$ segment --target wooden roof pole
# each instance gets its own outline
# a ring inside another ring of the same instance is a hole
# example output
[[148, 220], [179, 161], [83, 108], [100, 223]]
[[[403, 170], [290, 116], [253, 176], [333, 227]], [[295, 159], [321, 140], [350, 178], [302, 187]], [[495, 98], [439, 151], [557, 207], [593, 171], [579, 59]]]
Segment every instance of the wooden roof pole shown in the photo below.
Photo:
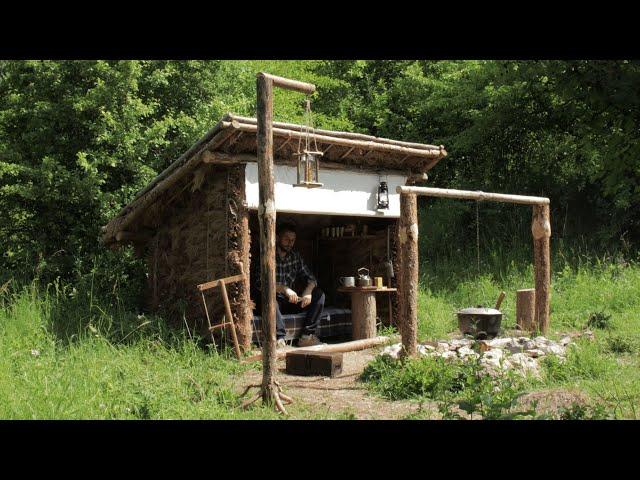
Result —
[[273, 86], [310, 94], [315, 91], [315, 86], [310, 84], [275, 76], [261, 72], [257, 76], [257, 148], [259, 195], [258, 215], [260, 228], [260, 266], [263, 337], [262, 348], [263, 370], [262, 384], [254, 386], [260, 388], [260, 393], [253, 399], [243, 404], [244, 408], [260, 397], [265, 404], [274, 404], [280, 413], [287, 414], [282, 402], [291, 403], [292, 399], [281, 393], [281, 388], [275, 377], [276, 371], [276, 328], [275, 235], [276, 217], [274, 185], [273, 138]]
[[[417, 195], [445, 198], [476, 200], [483, 200], [532, 205], [533, 209], [532, 231], [534, 247], [535, 306], [535, 323], [534, 328], [544, 334], [547, 330], [549, 322], [550, 288], [550, 238], [551, 234], [549, 198], [484, 192], [409, 186], [398, 186], [395, 192], [400, 193], [401, 213], [399, 234], [401, 246], [406, 242], [406, 248], [399, 249], [402, 269], [399, 291], [401, 322], [406, 325], [408, 333], [403, 335], [403, 351], [411, 355], [415, 346], [411, 331], [417, 329], [417, 282], [418, 276], [417, 253], [417, 216], [413, 214], [410, 205]], [[413, 244], [410, 235], [414, 224], [416, 241], [415, 262], [413, 260]]]

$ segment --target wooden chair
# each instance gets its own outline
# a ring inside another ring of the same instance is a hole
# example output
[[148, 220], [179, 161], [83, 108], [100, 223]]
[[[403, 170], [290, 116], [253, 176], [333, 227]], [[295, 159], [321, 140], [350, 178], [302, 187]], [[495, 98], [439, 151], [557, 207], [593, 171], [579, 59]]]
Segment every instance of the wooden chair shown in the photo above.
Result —
[[[223, 328], [229, 324], [231, 327], [231, 334], [236, 354], [239, 360], [241, 357], [241, 352], [238, 341], [235, 327], [225, 284], [228, 284], [244, 280], [244, 274], [240, 274], [238, 275], [232, 276], [214, 280], [209, 282], [197, 285], [197, 287], [201, 294], [211, 338], [215, 346], [215, 342], [213, 333], [216, 329]], [[220, 324], [212, 326], [204, 295], [204, 291], [218, 287], [219, 285], [225, 308], [225, 315]]]

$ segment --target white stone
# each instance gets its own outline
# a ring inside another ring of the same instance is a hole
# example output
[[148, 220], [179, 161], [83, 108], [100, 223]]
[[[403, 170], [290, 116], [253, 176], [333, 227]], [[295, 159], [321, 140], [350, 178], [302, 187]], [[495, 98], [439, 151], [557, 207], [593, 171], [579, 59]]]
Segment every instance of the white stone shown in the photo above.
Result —
[[458, 348], [471, 345], [474, 341], [467, 339], [454, 339], [450, 341], [450, 345], [456, 348]]
[[547, 348], [548, 353], [561, 356], [565, 355], [565, 348], [559, 345], [549, 345]]
[[498, 360], [502, 358], [503, 356], [503, 351], [500, 349], [491, 349], [493, 350], [486, 351], [482, 356], [483, 359], [492, 360]]
[[525, 353], [529, 356], [535, 358], [546, 355], [545, 354], [545, 352], [543, 350], [539, 349], [530, 349], [523, 352]]
[[571, 343], [571, 337], [569, 336], [564, 336], [560, 339], [559, 343], [561, 346], [565, 346]]
[[513, 339], [509, 337], [505, 337], [507, 338], [502, 338], [490, 340], [485, 342], [491, 347], [494, 348], [502, 348], [507, 345], [511, 343]]
[[441, 352], [445, 352], [450, 350], [449, 345], [448, 343], [444, 342], [438, 342], [436, 347], [437, 351]]
[[452, 358], [456, 358], [457, 356], [455, 351], [445, 351], [440, 354], [440, 356], [443, 358], [447, 359]]
[[461, 358], [470, 357], [474, 358], [478, 358], [479, 356], [476, 352], [467, 346], [463, 346], [458, 349], [458, 354]]

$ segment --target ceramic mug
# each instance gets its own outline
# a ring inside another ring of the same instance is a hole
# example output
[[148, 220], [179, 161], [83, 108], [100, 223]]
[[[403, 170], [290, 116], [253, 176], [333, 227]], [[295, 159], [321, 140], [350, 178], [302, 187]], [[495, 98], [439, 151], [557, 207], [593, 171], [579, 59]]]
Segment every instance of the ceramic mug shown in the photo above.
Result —
[[355, 277], [340, 277], [339, 282], [342, 286], [347, 287], [354, 287], [355, 285]]
[[375, 282], [375, 286], [378, 288], [383, 288], [383, 278], [381, 277], [374, 277]]

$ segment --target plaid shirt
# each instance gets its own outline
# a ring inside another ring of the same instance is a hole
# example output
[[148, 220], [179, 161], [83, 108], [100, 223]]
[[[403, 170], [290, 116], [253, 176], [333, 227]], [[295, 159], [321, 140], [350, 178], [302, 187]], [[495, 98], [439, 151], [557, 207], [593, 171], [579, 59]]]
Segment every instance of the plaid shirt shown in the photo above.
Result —
[[[291, 288], [296, 280], [301, 278], [308, 283], [312, 281], [316, 283], [318, 282], [307, 266], [299, 252], [293, 250], [282, 259], [276, 251], [276, 266], [275, 270], [276, 278], [276, 284], [283, 285]], [[261, 291], [259, 263], [255, 269], [251, 280], [254, 286]], [[283, 294], [277, 294], [279, 297]]]

